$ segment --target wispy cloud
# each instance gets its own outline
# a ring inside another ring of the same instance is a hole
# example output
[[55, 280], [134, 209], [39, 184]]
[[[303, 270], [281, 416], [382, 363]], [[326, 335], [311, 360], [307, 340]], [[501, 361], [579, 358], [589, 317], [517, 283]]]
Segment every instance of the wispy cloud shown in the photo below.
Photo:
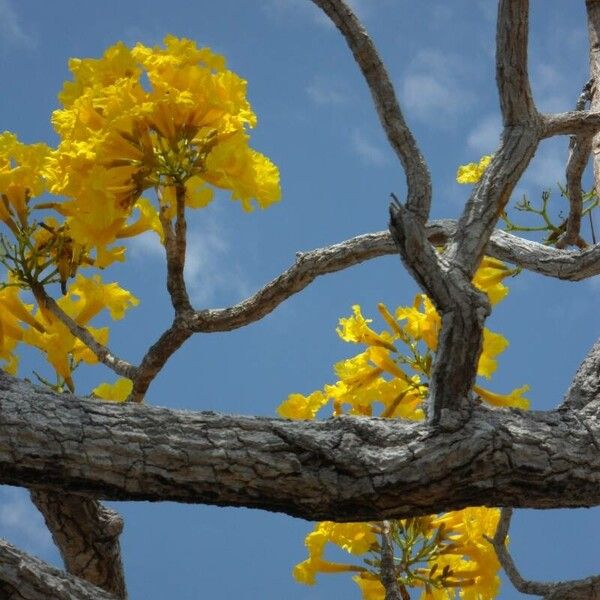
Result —
[[351, 137], [351, 146], [357, 156], [367, 165], [380, 166], [387, 164], [387, 159], [386, 155], [382, 149], [371, 141], [359, 130], [354, 130]]
[[436, 49], [424, 49], [419, 52], [409, 67], [400, 87], [403, 103], [409, 113], [416, 118], [427, 121], [432, 120], [438, 125], [443, 125], [467, 110], [474, 104], [476, 97], [471, 88], [463, 59], [442, 52]]
[[475, 152], [482, 155], [492, 153], [498, 146], [500, 140], [501, 126], [501, 121], [500, 116], [496, 114], [492, 114], [485, 117], [481, 120], [469, 134], [467, 138], [467, 146]]
[[1, 42], [4, 47], [10, 47], [31, 48], [35, 46], [35, 39], [28, 33], [24, 30], [14, 9], [9, 0], [0, 0], [0, 38]]
[[330, 78], [316, 76], [306, 88], [306, 92], [310, 100], [314, 103], [318, 105], [324, 106], [328, 105], [337, 106], [345, 104], [349, 101], [349, 94], [343, 88], [342, 84]]
[[33, 505], [24, 490], [5, 486], [0, 489], [0, 537], [7, 537], [14, 540], [21, 546], [39, 553], [51, 546], [51, 538], [41, 515]]
[[[238, 300], [248, 294], [249, 286], [238, 263], [233, 259], [227, 233], [214, 218], [207, 218], [201, 226], [188, 227], [186, 260], [184, 274], [188, 290], [192, 301], [199, 306], [203, 306], [222, 296]], [[165, 251], [157, 236], [151, 231], [129, 240], [130, 255], [135, 261], [165, 260]]]
[[[546, 63], [538, 63], [531, 70], [531, 84], [533, 93], [539, 108], [542, 112], [561, 112], [573, 109], [576, 98], [576, 94], [572, 92], [572, 88], [566, 78], [554, 65]], [[565, 90], [569, 91], [572, 93], [565, 92]]]

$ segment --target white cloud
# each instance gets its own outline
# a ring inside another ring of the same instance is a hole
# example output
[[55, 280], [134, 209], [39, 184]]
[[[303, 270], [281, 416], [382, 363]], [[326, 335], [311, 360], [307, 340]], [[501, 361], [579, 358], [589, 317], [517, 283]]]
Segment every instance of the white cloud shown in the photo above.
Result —
[[311, 83], [306, 88], [306, 92], [311, 101], [318, 105], [329, 105], [338, 106], [347, 103], [349, 98], [348, 93], [343, 90], [341, 84], [332, 80], [331, 78], [315, 77]]
[[563, 90], [572, 90], [566, 79], [555, 66], [545, 63], [538, 63], [531, 70], [531, 85], [533, 94], [540, 111], [545, 112], [561, 112], [573, 109], [576, 99], [576, 95], [567, 93]]
[[41, 515], [31, 502], [26, 491], [21, 489], [5, 486], [0, 489], [0, 537], [7, 537], [15, 540], [18, 545], [27, 547], [31, 550], [38, 553], [48, 548], [51, 543], [51, 538]]
[[407, 111], [415, 117], [426, 121], [433, 120], [436, 125], [442, 126], [466, 111], [474, 104], [476, 98], [474, 93], [468, 87], [469, 80], [465, 68], [464, 60], [452, 55], [444, 53], [435, 49], [420, 50], [410, 65], [400, 87], [403, 104]]
[[500, 116], [496, 114], [492, 114], [483, 118], [469, 134], [467, 140], [468, 147], [478, 154], [491, 154], [499, 145], [501, 129], [502, 129]]
[[352, 134], [351, 140], [352, 148], [362, 161], [368, 165], [381, 166], [387, 163], [387, 159], [386, 155], [382, 149], [374, 144], [364, 136], [362, 132], [355, 130]]
[[0, 0], [0, 38], [4, 46], [30, 47], [36, 46], [34, 38], [23, 29], [19, 21], [19, 19], [9, 0]]
[[[200, 227], [188, 226], [187, 237], [187, 248], [184, 275], [191, 301], [200, 307], [212, 302], [221, 295], [232, 297], [237, 301], [248, 294], [249, 287], [242, 273], [241, 267], [232, 258], [226, 232], [213, 218], [207, 218]], [[130, 257], [135, 261], [158, 260], [165, 261], [165, 251], [156, 234], [152, 232], [147, 232], [129, 240]]]

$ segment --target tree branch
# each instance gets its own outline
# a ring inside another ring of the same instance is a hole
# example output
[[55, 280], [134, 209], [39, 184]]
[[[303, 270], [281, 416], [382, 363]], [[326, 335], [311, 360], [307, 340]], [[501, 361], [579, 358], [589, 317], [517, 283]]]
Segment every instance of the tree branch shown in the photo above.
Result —
[[[567, 196], [570, 207], [569, 215], [567, 221], [565, 231], [559, 238], [555, 244], [557, 248], [563, 248], [569, 245], [576, 245], [583, 249], [587, 245], [580, 235], [581, 221], [583, 209], [583, 194], [581, 180], [590, 156], [593, 136], [589, 134], [582, 134], [578, 136], [572, 136], [569, 145], [569, 156], [567, 161], [566, 172]], [[591, 99], [591, 93], [593, 78], [585, 84], [576, 105], [576, 110], [584, 110], [586, 105]]]
[[529, 412], [474, 407], [462, 426], [451, 430], [401, 420], [349, 417], [339, 417], [323, 422], [294, 422], [277, 419], [185, 412], [134, 404], [120, 405], [54, 393], [7, 376], [0, 377], [0, 483], [33, 487], [38, 486], [107, 499], [167, 501], [251, 507], [283, 512], [312, 520], [367, 521], [421, 515], [476, 505], [542, 508], [600, 505], [600, 453], [590, 453], [590, 435], [600, 439], [600, 421], [596, 402], [590, 405], [585, 424], [571, 411]]
[[581, 410], [600, 396], [600, 338], [591, 349], [580, 366], [568, 389], [562, 404], [562, 407], [566, 409]]
[[500, 0], [498, 10], [496, 40], [496, 78], [500, 101], [501, 110], [505, 127], [511, 127], [535, 120], [537, 113], [533, 100], [530, 87], [527, 65], [527, 55], [529, 4], [528, 0]]
[[344, 37], [369, 87], [382, 126], [392, 147], [403, 165], [406, 174], [408, 195], [406, 206], [417, 218], [421, 223], [425, 223], [429, 215], [431, 200], [431, 184], [430, 175], [425, 161], [418, 148], [415, 140], [403, 117], [392, 83], [373, 43], [359, 20], [342, 0], [311, 0], [326, 13]]
[[[600, 111], [600, 91], [598, 87], [600, 84], [600, 3], [596, 0], [586, 0], [587, 24], [589, 43], [589, 53], [590, 73], [593, 83], [591, 92], [590, 111]], [[600, 135], [597, 129], [592, 132], [593, 136], [591, 144], [591, 152], [596, 191], [600, 196]]]
[[524, 594], [543, 596], [544, 600], [597, 600], [600, 596], [600, 577], [590, 577], [586, 579], [552, 583], [544, 582], [537, 582], [524, 579], [520, 574], [507, 548], [507, 536], [512, 515], [512, 508], [503, 508], [496, 532], [493, 539], [483, 536], [493, 545], [501, 565], [515, 589]]
[[63, 559], [66, 569], [71, 575], [85, 580], [121, 600], [127, 597], [119, 540], [123, 527], [123, 520], [119, 514], [103, 505], [93, 498], [42, 489], [32, 489], [30, 498], [42, 514]]
[[38, 302], [54, 315], [55, 317], [65, 325], [72, 335], [82, 341], [96, 356], [100, 362], [117, 374], [127, 378], [133, 378], [135, 373], [136, 367], [112, 353], [107, 347], [96, 341], [87, 329], [78, 324], [61, 309], [54, 299], [47, 294], [43, 286], [36, 285], [31, 289]]
[[113, 596], [85, 581], [69, 575], [54, 568], [41, 561], [18, 550], [3, 540], [0, 540], [0, 597], [7, 600], [117, 600]]

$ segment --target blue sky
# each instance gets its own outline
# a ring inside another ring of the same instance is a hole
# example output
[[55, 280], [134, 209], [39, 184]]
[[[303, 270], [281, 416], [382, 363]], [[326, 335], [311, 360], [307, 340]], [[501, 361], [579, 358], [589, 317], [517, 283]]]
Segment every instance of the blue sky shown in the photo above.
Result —
[[[382, 133], [367, 90], [341, 37], [308, 0], [128, 1], [107, 0], [103, 2], [0, 0], [0, 130], [12, 130], [26, 142], [56, 142], [48, 117], [66, 77], [68, 57], [97, 56], [117, 40], [158, 44], [167, 33], [191, 38], [227, 56], [230, 67], [249, 81], [249, 97], [260, 119], [251, 143], [281, 167], [283, 202], [265, 211], [247, 214], [221, 194], [210, 207], [192, 214], [187, 277], [196, 307], [227, 306], [253, 292], [292, 263], [296, 252], [335, 243], [361, 233], [386, 229], [389, 193], [404, 194], [403, 174]], [[335, 336], [336, 321], [358, 302], [371, 315], [380, 300], [391, 306], [411, 303], [416, 289], [396, 257], [386, 257], [321, 279], [260, 322], [231, 333], [196, 336], [171, 360], [148, 394], [148, 403], [187, 409], [270, 415], [290, 391], [307, 393], [333, 380], [331, 365], [353, 351]], [[353, 4], [377, 44], [396, 87], [406, 117], [431, 168], [434, 186], [433, 218], [457, 216], [470, 189], [453, 181], [457, 166], [493, 151], [498, 142], [499, 116], [493, 68], [495, 2], [491, 0], [428, 0], [353, 0]], [[303, 538], [311, 526], [306, 522], [260, 511], [143, 503], [114, 503], [127, 519], [122, 542], [130, 595], [133, 600], [229, 598], [318, 600], [360, 597], [351, 580], [342, 576], [322, 576], [314, 589], [298, 585], [291, 578], [291, 566], [304, 558]], [[512, 344], [501, 357], [493, 388], [504, 392], [528, 382], [533, 408], [548, 409], [558, 404], [580, 360], [599, 334], [598, 282], [563, 283], [524, 273], [510, 283], [511, 294], [495, 311], [489, 326], [506, 335]], [[539, 0], [532, 2], [530, 70], [535, 99], [542, 111], [570, 110], [587, 78], [587, 42], [583, 2]], [[594, 574], [600, 531], [597, 510], [516, 512], [510, 545], [523, 576], [540, 579], [564, 579]], [[170, 320], [162, 256], [149, 239], [132, 243], [129, 265], [115, 268], [110, 275], [141, 298], [141, 304], [112, 329], [112, 346], [117, 353], [135, 362]], [[0, 487], [0, 536], [54, 564], [61, 564], [40, 519], [22, 490]], [[564, 179], [567, 140], [544, 142], [514, 195], [535, 198]], [[109, 375], [100, 368], [83, 370], [78, 389], [84, 393]], [[22, 374], [44, 366], [32, 353], [27, 353]], [[504, 584], [500, 599], [521, 598], [508, 584]], [[555, 192], [552, 210], [565, 212], [564, 201]]]

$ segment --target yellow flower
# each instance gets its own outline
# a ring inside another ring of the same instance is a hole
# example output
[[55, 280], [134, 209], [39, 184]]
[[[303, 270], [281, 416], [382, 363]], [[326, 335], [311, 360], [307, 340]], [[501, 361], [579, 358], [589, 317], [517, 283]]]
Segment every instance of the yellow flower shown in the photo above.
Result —
[[490, 163], [493, 157], [492, 155], [483, 155], [478, 163], [467, 163], [469, 164], [459, 166], [456, 177], [457, 182], [463, 184], [473, 184], [479, 182], [485, 170]]
[[[440, 571], [446, 566], [453, 571], [448, 582], [464, 582], [460, 587], [460, 598], [467, 600], [491, 600], [497, 595], [500, 584], [498, 573], [500, 566], [494, 548], [483, 536], [493, 537], [498, 523], [500, 512], [498, 508], [475, 507], [443, 514], [433, 519], [432, 527], [444, 526], [447, 536], [451, 541], [451, 547], [433, 559]], [[458, 590], [451, 588], [436, 589], [428, 597], [425, 592], [420, 598], [436, 598], [443, 599], [456, 597]]]
[[[97, 342], [107, 344], [109, 333], [108, 327], [94, 328], [86, 325], [102, 310], [107, 309], [114, 320], [122, 318], [126, 309], [139, 303], [135, 297], [115, 283], [103, 284], [98, 274], [89, 279], [78, 274], [75, 282], [69, 289], [68, 294], [57, 299], [58, 306], [79, 325], [84, 326]], [[91, 364], [97, 363], [97, 359], [93, 352], [78, 339], [73, 336], [65, 325], [40, 304], [34, 317], [39, 327], [31, 326], [23, 332], [23, 341], [45, 353], [48, 360], [59, 376], [63, 378], [71, 390], [75, 389], [72, 380], [72, 368], [82, 361]]]
[[520, 408], [521, 409], [528, 409], [529, 407], [530, 401], [522, 396], [531, 388], [527, 385], [514, 389], [513, 391], [506, 395], [495, 393], [476, 385], [473, 389], [477, 394], [487, 402], [495, 406]]
[[44, 144], [33, 144], [29, 145], [21, 143], [13, 133], [3, 131], [0, 135], [0, 194], [4, 201], [0, 203], [0, 219], [16, 234], [16, 223], [24, 227], [27, 223], [28, 206], [31, 199], [42, 194], [45, 190], [45, 181], [43, 175], [46, 163], [50, 154], [50, 149]]
[[164, 195], [173, 194], [172, 188], [183, 184], [186, 189], [186, 205], [191, 208], [205, 207], [213, 197], [208, 184], [231, 191], [232, 198], [240, 200], [244, 209], [251, 210], [253, 199], [262, 209], [280, 199], [279, 174], [277, 168], [264, 156], [249, 147], [247, 129], [256, 125], [256, 118], [246, 97], [246, 82], [225, 67], [225, 60], [208, 49], [198, 49], [192, 41], [166, 36], [164, 48], [139, 45], [130, 50], [121, 42], [108, 49], [100, 59], [72, 59], [69, 64], [74, 81], [66, 83], [59, 97], [64, 106], [53, 114], [53, 124], [62, 139], [48, 169], [53, 192], [70, 198], [61, 208], [77, 241], [97, 248], [98, 253], [118, 237], [138, 235], [142, 222], [130, 227], [125, 224], [139, 196], [145, 189], [160, 187]]
[[300, 583], [311, 585], [315, 584], [315, 574], [320, 573], [361, 572], [365, 570], [362, 566], [333, 562], [323, 559], [324, 548], [328, 542], [336, 545], [352, 555], [360, 555], [368, 552], [377, 541], [372, 526], [368, 523], [335, 523], [326, 521], [318, 523], [313, 531], [306, 536], [305, 542], [308, 552], [308, 559], [295, 566], [293, 573], [295, 579]]
[[368, 573], [353, 576], [353, 581], [357, 584], [361, 592], [362, 600], [385, 600], [385, 588], [379, 579]]
[[286, 400], [277, 408], [277, 413], [284, 418], [296, 420], [311, 420], [315, 418], [317, 413], [327, 402], [327, 398], [320, 391], [316, 391], [308, 396], [304, 396], [301, 394], [290, 394]]
[[396, 350], [390, 339], [391, 336], [386, 332], [378, 334], [367, 325], [373, 320], [365, 319], [362, 315], [360, 305], [353, 305], [352, 309], [354, 314], [352, 317], [339, 319], [339, 325], [337, 332], [340, 338], [346, 341], [371, 345], [380, 346], [392, 350]]
[[473, 278], [473, 285], [488, 295], [489, 300], [492, 305], [496, 304], [506, 297], [509, 291], [507, 287], [501, 283], [503, 279], [514, 274], [515, 270], [509, 268], [501, 261], [491, 257], [484, 256]]
[[[23, 338], [23, 321], [30, 323], [35, 321], [33, 317], [30, 313], [32, 306], [23, 304], [19, 296], [21, 291], [15, 286], [7, 286], [0, 290], [0, 360], [4, 362], [2, 369], [11, 374], [16, 375], [18, 364], [18, 359], [14, 352], [17, 345]], [[11, 280], [9, 277], [9, 284]]]
[[506, 349], [509, 344], [505, 337], [500, 334], [495, 333], [484, 327], [483, 336], [483, 346], [481, 355], [479, 359], [477, 375], [483, 376], [489, 379], [497, 367], [496, 357]]
[[405, 330], [415, 340], [423, 340], [431, 350], [435, 351], [437, 349], [438, 335], [441, 325], [441, 320], [431, 300], [424, 294], [417, 294], [412, 307], [399, 307], [396, 311], [396, 319], [400, 320], [406, 320]]
[[109, 401], [121, 403], [125, 401], [133, 389], [133, 383], [130, 379], [124, 378], [119, 378], [114, 384], [103, 383], [92, 390], [93, 394], [99, 398]]

